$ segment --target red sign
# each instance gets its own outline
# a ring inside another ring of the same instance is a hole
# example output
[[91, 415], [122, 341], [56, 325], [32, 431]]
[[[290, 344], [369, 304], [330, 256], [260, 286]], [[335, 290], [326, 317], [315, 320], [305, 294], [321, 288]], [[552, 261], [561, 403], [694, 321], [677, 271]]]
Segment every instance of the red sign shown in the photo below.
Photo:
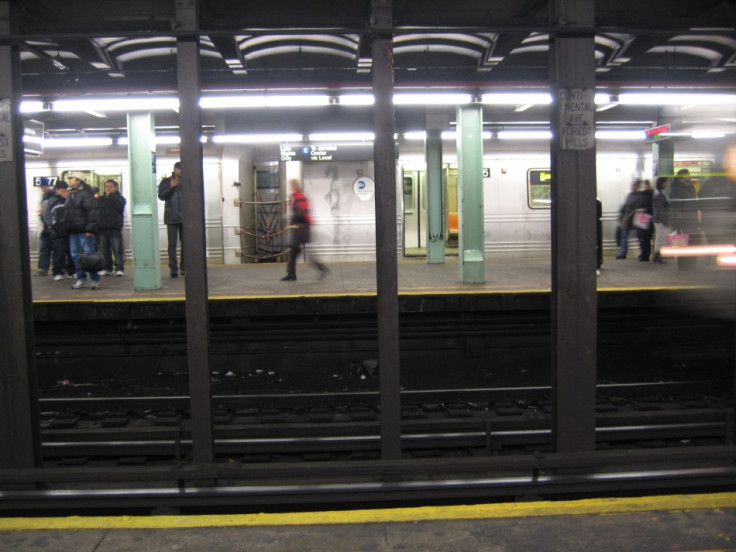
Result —
[[663, 136], [670, 131], [670, 124], [650, 128], [645, 130], [645, 143], [650, 143], [663, 140], [668, 138], [668, 136]]

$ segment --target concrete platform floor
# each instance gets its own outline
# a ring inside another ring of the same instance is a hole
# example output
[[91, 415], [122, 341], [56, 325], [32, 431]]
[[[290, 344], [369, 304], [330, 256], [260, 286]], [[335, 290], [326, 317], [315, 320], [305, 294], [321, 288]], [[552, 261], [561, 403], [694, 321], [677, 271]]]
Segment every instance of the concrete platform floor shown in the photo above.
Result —
[[0, 550], [19, 552], [150, 552], [154, 551], [259, 552], [417, 552], [421, 551], [444, 552], [482, 551], [487, 552], [531, 551], [538, 552], [708, 552], [736, 550], [736, 493], [548, 502], [521, 502], [502, 504], [333, 512], [192, 516], [25, 518], [0, 518]]
[[[324, 279], [318, 280], [319, 272], [306, 263], [299, 263], [297, 269], [298, 281], [286, 282], [280, 280], [285, 274], [285, 263], [275, 263], [208, 266], [208, 285], [210, 298], [230, 297], [307, 296], [330, 295], [359, 295], [376, 293], [376, 265], [372, 262], [353, 262], [349, 263], [328, 263], [330, 272]], [[551, 268], [549, 259], [485, 259], [485, 282], [477, 285], [459, 282], [458, 258], [448, 258], [444, 264], [427, 264], [424, 259], [402, 259], [398, 265], [399, 293], [472, 293], [502, 291], [549, 291], [551, 286]], [[666, 264], [644, 263], [632, 258], [625, 260], [606, 258], [598, 278], [598, 290], [647, 289], [666, 287], [715, 286], [733, 290], [736, 279], [736, 271], [717, 268], [700, 258], [698, 270], [686, 271], [678, 270], [676, 260], [670, 259]], [[76, 300], [88, 301], [93, 300], [182, 299], [185, 294], [185, 277], [170, 278], [167, 268], [162, 268], [161, 289], [147, 291], [136, 291], [132, 267], [127, 267], [124, 277], [103, 276], [99, 290], [81, 289], [72, 291], [71, 286], [75, 280], [54, 281], [51, 276], [32, 276], [33, 301]]]

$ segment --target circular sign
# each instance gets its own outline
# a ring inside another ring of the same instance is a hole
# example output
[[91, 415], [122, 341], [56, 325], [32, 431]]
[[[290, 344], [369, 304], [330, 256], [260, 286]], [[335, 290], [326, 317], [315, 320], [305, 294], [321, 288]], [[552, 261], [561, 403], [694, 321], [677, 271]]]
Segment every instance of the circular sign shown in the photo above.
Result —
[[371, 177], [363, 176], [359, 176], [353, 183], [353, 191], [358, 198], [363, 201], [368, 201], [373, 198], [375, 191], [375, 182]]

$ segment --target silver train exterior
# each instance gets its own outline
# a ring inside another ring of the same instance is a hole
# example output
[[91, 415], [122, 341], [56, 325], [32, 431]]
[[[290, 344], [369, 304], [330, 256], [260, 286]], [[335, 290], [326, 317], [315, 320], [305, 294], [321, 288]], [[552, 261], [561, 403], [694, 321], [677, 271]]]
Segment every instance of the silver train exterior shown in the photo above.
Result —
[[[278, 253], [283, 250], [283, 234], [278, 234], [286, 222], [286, 182], [293, 177], [302, 179], [306, 194], [310, 197], [314, 225], [309, 249], [326, 262], [370, 261], [375, 259], [374, 204], [370, 190], [358, 189], [366, 182], [373, 184], [372, 144], [336, 144], [352, 154], [328, 161], [281, 161], [279, 144], [241, 145], [205, 144], [203, 165], [208, 262], [234, 264], [284, 259]], [[544, 257], [550, 254], [550, 209], [544, 200], [533, 203], [532, 187], [543, 183], [550, 164], [548, 141], [516, 141], [484, 140], [483, 172], [485, 248], [486, 257]], [[63, 178], [69, 171], [84, 171], [97, 180], [109, 177], [119, 179], [124, 196], [130, 180], [126, 147], [110, 146], [103, 148], [52, 150], [26, 160], [27, 197], [31, 258], [34, 268], [38, 252], [40, 189], [33, 184], [41, 177]], [[597, 143], [597, 195], [603, 206], [603, 245], [607, 255], [615, 251], [614, 235], [619, 211], [633, 177], [652, 178], [654, 162], [651, 145], [629, 140]], [[399, 139], [396, 177], [397, 201], [398, 256], [423, 256], [426, 237], [424, 142]], [[722, 142], [693, 140], [676, 145], [675, 167], [688, 166], [696, 181], [718, 163], [725, 146]], [[457, 208], [455, 143], [451, 140], [443, 140], [447, 253], [452, 256], [456, 242], [447, 224]], [[178, 159], [177, 149], [159, 146], [154, 186], [169, 173]], [[163, 265], [166, 257], [166, 233], [163, 221], [163, 205], [159, 204], [159, 247]], [[131, 256], [130, 201], [126, 209], [124, 236], [129, 260]]]

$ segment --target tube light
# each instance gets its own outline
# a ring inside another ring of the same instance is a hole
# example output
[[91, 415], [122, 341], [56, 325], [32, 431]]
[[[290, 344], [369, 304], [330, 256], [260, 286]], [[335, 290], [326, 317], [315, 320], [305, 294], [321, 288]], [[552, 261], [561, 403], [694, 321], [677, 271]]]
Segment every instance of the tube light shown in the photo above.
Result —
[[308, 141], [313, 142], [324, 142], [347, 141], [374, 141], [376, 135], [372, 132], [346, 132], [342, 133], [338, 132], [332, 133], [315, 133], [308, 135]]
[[642, 130], [597, 130], [595, 133], [595, 138], [601, 140], [635, 140], [644, 141], [645, 137], [645, 132]]
[[[457, 131], [443, 131], [441, 134], [441, 140], [457, 140]], [[482, 139], [486, 140], [492, 138], [493, 136], [492, 132], [488, 131], [482, 131]]]
[[619, 95], [619, 103], [623, 105], [660, 106], [666, 105], [671, 106], [715, 105], [731, 105], [736, 104], [736, 95], [720, 94], [685, 94], [669, 92], [670, 93], [623, 93]]
[[84, 112], [95, 111], [99, 112], [114, 111], [146, 111], [169, 110], [178, 110], [179, 106], [178, 98], [172, 97], [160, 97], [156, 98], [128, 98], [106, 99], [77, 99], [59, 100], [52, 102], [52, 110], [62, 112]]
[[85, 137], [83, 138], [67, 138], [45, 139], [43, 142], [44, 148], [73, 148], [96, 147], [103, 147], [113, 145], [113, 139], [108, 137]]
[[370, 94], [346, 94], [338, 96], [338, 102], [340, 105], [351, 106], [364, 106], [373, 105], [375, 101], [374, 95]]
[[305, 107], [324, 106], [329, 105], [330, 96], [324, 95], [240, 95], [236, 96], [215, 96], [201, 97], [199, 106], [205, 109], [248, 108], [267, 107]]
[[395, 105], [462, 105], [471, 103], [473, 97], [469, 94], [463, 94], [457, 93], [453, 94], [411, 93], [398, 93], [394, 95], [393, 101]]
[[39, 101], [23, 100], [20, 104], [19, 109], [21, 113], [34, 113], [41, 112], [45, 111], [43, 102]]
[[[160, 145], [175, 145], [180, 143], [180, 137], [173, 135], [155, 135], [155, 144]], [[127, 146], [129, 143], [129, 137], [124, 136], [117, 139], [117, 144], [123, 146]], [[201, 142], [206, 142], [206, 137], [202, 137]]]
[[482, 103], [485, 105], [511, 105], [515, 106], [532, 104], [533, 105], [546, 105], [551, 103], [551, 96], [547, 93], [490, 93], [482, 95]]
[[212, 137], [212, 142], [220, 144], [231, 144], [235, 143], [246, 144], [272, 143], [291, 142], [301, 142], [304, 137], [300, 134], [293, 133], [289, 134], [244, 134], [216, 135]]
[[549, 140], [553, 137], [551, 131], [547, 130], [503, 130], [498, 132], [498, 138], [501, 140]]

